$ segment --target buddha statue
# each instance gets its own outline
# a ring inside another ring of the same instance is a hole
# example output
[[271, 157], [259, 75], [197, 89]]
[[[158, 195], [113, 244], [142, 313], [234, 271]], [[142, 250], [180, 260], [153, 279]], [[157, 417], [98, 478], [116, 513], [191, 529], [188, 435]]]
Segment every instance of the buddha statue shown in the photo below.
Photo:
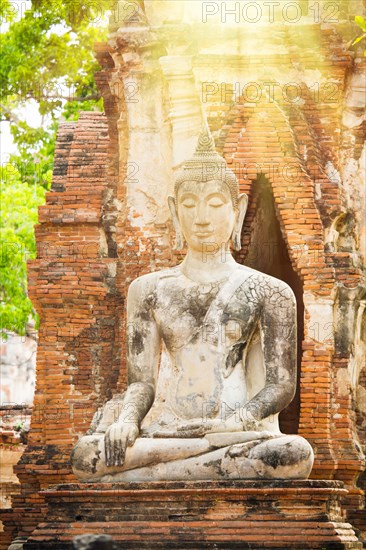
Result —
[[296, 386], [296, 302], [292, 289], [282, 281], [237, 263], [231, 253], [231, 249], [240, 250], [242, 226], [247, 208], [247, 196], [239, 193], [237, 178], [217, 153], [209, 130], [206, 126], [201, 134], [193, 158], [186, 162], [176, 178], [174, 196], [168, 199], [177, 238], [177, 248], [186, 245], [187, 253], [183, 262], [178, 266], [139, 277], [129, 287], [127, 301], [128, 387], [122, 395], [117, 395], [96, 412], [88, 433], [80, 438], [72, 452], [73, 473], [82, 481], [121, 482], [140, 481], [261, 479], [306, 479], [310, 473], [314, 459], [311, 445], [299, 435], [284, 435], [279, 428], [278, 414], [293, 400]]

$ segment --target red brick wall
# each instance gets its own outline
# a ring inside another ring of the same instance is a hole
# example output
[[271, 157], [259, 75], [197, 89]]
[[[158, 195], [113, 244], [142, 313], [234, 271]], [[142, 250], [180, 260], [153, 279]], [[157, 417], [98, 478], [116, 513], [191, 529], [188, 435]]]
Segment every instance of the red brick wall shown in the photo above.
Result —
[[119, 371], [118, 312], [123, 309], [124, 297], [116, 286], [116, 260], [110, 252], [113, 248], [107, 216], [108, 199], [113, 191], [113, 180], [108, 178], [110, 167], [109, 159], [113, 142], [109, 137], [107, 119], [103, 113], [82, 113], [78, 122], [61, 126], [57, 142], [53, 188], [47, 195], [46, 205], [39, 209], [39, 223], [35, 230], [37, 242], [37, 259], [29, 263], [29, 294], [41, 319], [37, 356], [36, 388], [31, 426], [27, 449], [15, 470], [22, 484], [21, 493], [13, 498], [14, 515], [20, 514], [20, 535], [28, 533], [35, 527], [45, 512], [44, 504], [38, 493], [39, 489], [64, 480], [73, 480], [69, 462], [70, 451], [78, 436], [86, 431], [95, 409], [115, 392]]

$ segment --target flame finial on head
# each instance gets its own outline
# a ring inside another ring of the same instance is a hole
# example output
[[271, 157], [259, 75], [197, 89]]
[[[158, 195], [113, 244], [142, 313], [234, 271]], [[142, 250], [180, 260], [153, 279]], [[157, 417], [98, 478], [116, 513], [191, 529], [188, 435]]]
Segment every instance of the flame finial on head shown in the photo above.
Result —
[[214, 140], [206, 122], [198, 139], [198, 141], [195, 152], [192, 158], [186, 161], [177, 176], [175, 184], [175, 195], [177, 196], [180, 185], [184, 182], [192, 181], [199, 182], [203, 182], [215, 180], [221, 181], [226, 184], [229, 188], [234, 207], [237, 207], [239, 194], [238, 181], [233, 171], [229, 169], [225, 160], [216, 152]]
[[216, 153], [214, 140], [206, 123], [203, 128], [199, 137], [195, 153], [195, 155], [200, 154], [207, 154], [211, 152]]

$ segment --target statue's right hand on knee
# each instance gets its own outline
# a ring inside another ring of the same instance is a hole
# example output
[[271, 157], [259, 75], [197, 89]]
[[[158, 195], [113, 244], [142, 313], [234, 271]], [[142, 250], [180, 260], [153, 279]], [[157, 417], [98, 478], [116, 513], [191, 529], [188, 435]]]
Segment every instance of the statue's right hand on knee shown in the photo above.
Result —
[[106, 464], [108, 467], [115, 466], [122, 466], [124, 463], [126, 450], [128, 446], [132, 446], [139, 434], [139, 428], [137, 424], [133, 422], [124, 422], [118, 419], [118, 421], [110, 425], [106, 431], [104, 438], [106, 460]]

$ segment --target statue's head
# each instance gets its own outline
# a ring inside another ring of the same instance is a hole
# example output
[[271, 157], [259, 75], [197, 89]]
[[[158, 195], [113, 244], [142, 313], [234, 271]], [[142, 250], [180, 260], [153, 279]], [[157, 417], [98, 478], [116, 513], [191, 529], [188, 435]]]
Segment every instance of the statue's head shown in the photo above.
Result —
[[234, 250], [241, 250], [241, 232], [247, 206], [248, 199], [245, 194], [239, 194], [238, 181], [233, 171], [229, 169], [224, 159], [216, 152], [214, 141], [207, 127], [205, 127], [200, 135], [197, 147], [192, 159], [188, 160], [178, 174], [175, 183], [175, 197], [169, 197], [169, 204], [177, 236], [177, 248], [182, 249], [184, 239], [189, 247], [201, 251], [205, 244], [228, 247], [231, 238]]

